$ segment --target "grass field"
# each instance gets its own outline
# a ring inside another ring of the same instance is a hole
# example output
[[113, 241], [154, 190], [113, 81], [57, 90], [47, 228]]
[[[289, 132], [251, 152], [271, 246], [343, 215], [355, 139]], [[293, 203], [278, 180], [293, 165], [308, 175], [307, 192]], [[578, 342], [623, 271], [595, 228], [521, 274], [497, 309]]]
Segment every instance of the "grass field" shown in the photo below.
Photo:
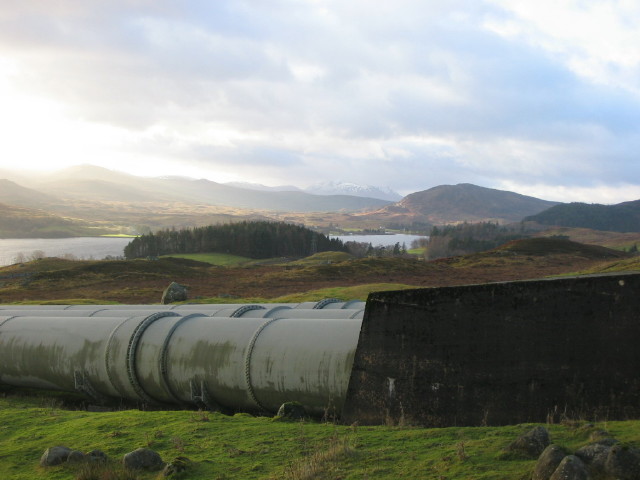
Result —
[[243, 265], [241, 264], [252, 262], [252, 259], [245, 257], [221, 253], [204, 253], [200, 254], [177, 254], [167, 255], [166, 257], [180, 258], [185, 259], [192, 260], [218, 266]]
[[[95, 449], [102, 450], [111, 458], [119, 461], [125, 453], [140, 447], [153, 448], [168, 462], [181, 455], [193, 462], [179, 478], [192, 480], [269, 479], [406, 479], [523, 480], [529, 478], [535, 461], [505, 453], [504, 448], [520, 434], [530, 429], [532, 425], [496, 427], [455, 427], [434, 429], [405, 426], [351, 426], [310, 421], [288, 422], [242, 414], [231, 416], [199, 411], [150, 411], [126, 410], [111, 412], [93, 412], [61, 409], [60, 401], [49, 397], [14, 396], [10, 393], [0, 400], [0, 478], [19, 480], [49, 480], [103, 478], [111, 480], [160, 478], [157, 473], [126, 476], [81, 477], [77, 466], [39, 467], [39, 458], [46, 448], [60, 444], [86, 452]], [[583, 422], [569, 422], [558, 425], [547, 425], [553, 442], [574, 450], [588, 443], [589, 433], [603, 427], [623, 443], [640, 446], [640, 420], [587, 425]]]

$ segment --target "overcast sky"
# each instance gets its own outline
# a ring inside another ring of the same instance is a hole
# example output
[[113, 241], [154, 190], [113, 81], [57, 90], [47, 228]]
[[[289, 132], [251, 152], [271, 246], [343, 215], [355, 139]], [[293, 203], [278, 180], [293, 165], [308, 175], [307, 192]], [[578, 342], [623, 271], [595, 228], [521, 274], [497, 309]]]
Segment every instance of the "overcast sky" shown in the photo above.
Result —
[[5, 0], [0, 10], [0, 168], [57, 169], [86, 162], [149, 177], [176, 173], [221, 182], [242, 180], [272, 185], [293, 184], [300, 186], [331, 180], [390, 187], [403, 195], [442, 184], [469, 183], [513, 191], [551, 200], [608, 203], [640, 199], [640, 3], [635, 0], [397, 0], [393, 1], [349, 0]]

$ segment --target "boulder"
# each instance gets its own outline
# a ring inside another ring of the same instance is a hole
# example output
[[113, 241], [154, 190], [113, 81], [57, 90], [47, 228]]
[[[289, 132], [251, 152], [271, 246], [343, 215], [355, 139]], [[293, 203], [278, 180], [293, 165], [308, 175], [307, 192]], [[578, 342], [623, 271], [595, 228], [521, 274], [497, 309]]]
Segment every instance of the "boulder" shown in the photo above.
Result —
[[590, 480], [590, 475], [584, 463], [576, 455], [568, 455], [560, 463], [555, 471], [551, 476], [549, 480]]
[[179, 474], [187, 470], [192, 463], [191, 460], [186, 457], [176, 457], [175, 459], [166, 465], [162, 472], [163, 477], [168, 477]]
[[306, 411], [303, 405], [299, 402], [284, 402], [280, 407], [277, 413], [277, 417], [285, 419], [297, 420], [302, 419], [307, 417]]
[[85, 456], [82, 452], [77, 450], [72, 450], [69, 454], [67, 458], [67, 462], [72, 463], [78, 463], [83, 461], [87, 459], [86, 458]]
[[599, 476], [603, 475], [605, 470], [605, 463], [611, 447], [601, 443], [594, 443], [583, 447], [576, 451], [575, 455], [579, 458], [586, 464], [589, 471], [592, 475]]
[[545, 449], [550, 443], [548, 431], [543, 426], [538, 426], [525, 433], [518, 438], [507, 447], [508, 451], [521, 453], [529, 458], [536, 458], [540, 456]]
[[168, 304], [181, 301], [186, 301], [188, 298], [187, 289], [186, 287], [175, 282], [172, 282], [164, 291], [162, 296], [161, 303], [164, 304]]
[[534, 471], [531, 478], [533, 480], [549, 480], [552, 474], [554, 473], [561, 462], [568, 454], [568, 452], [560, 446], [552, 444], [545, 448], [545, 449], [540, 456], [534, 468]]
[[140, 470], [155, 471], [160, 470], [164, 467], [164, 463], [158, 453], [148, 448], [140, 448], [124, 455], [122, 463], [127, 468], [134, 470]]
[[640, 450], [627, 446], [617, 444], [610, 448], [605, 463], [605, 470], [606, 474], [618, 480], [640, 480]]
[[69, 455], [72, 451], [71, 449], [65, 446], [54, 446], [56, 447], [51, 447], [45, 450], [40, 460], [40, 465], [44, 467], [51, 466], [60, 465], [68, 460]]
[[108, 459], [108, 457], [103, 451], [99, 450], [91, 450], [87, 455], [87, 456], [90, 461], [102, 463], [106, 463]]

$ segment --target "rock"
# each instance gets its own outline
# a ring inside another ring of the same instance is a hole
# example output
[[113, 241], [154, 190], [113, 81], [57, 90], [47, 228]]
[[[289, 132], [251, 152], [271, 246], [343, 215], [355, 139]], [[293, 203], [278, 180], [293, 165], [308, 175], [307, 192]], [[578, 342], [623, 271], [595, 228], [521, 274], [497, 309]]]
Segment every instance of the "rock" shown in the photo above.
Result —
[[605, 462], [605, 470], [606, 474], [618, 480], [640, 480], [640, 450], [619, 444], [611, 447]]
[[303, 405], [299, 402], [284, 402], [280, 407], [277, 413], [277, 417], [295, 420], [303, 419], [308, 416]]
[[548, 431], [543, 426], [537, 426], [528, 432], [522, 435], [507, 447], [507, 451], [518, 452], [523, 454], [530, 458], [538, 458], [541, 454], [550, 443]]
[[191, 460], [186, 457], [176, 457], [174, 460], [166, 465], [162, 473], [163, 477], [168, 477], [177, 474], [181, 473], [188, 469], [189, 465], [192, 463]]
[[552, 444], [545, 448], [545, 449], [539, 457], [534, 469], [531, 479], [534, 480], [549, 480], [552, 474], [554, 473], [561, 462], [569, 453], [561, 447]]
[[67, 462], [72, 463], [78, 463], [84, 461], [86, 458], [84, 454], [80, 451], [76, 450], [72, 450], [69, 454], [67, 458]]
[[91, 450], [87, 455], [90, 461], [102, 463], [106, 463], [108, 459], [108, 457], [103, 451], [99, 450]]
[[47, 449], [43, 454], [40, 460], [40, 465], [44, 467], [58, 465], [66, 462], [72, 450], [65, 446], [55, 446]]
[[561, 462], [555, 471], [551, 476], [549, 480], [590, 480], [590, 475], [584, 463], [576, 455], [567, 455]]
[[595, 443], [600, 443], [611, 446], [618, 441], [613, 438], [610, 433], [605, 430], [600, 429], [592, 432], [589, 437], [590, 442]]
[[604, 474], [605, 468], [605, 463], [611, 447], [601, 443], [594, 443], [581, 448], [575, 452], [575, 455], [585, 463], [590, 473], [597, 476]]
[[188, 298], [187, 289], [186, 287], [175, 282], [172, 282], [164, 291], [162, 296], [161, 303], [163, 304], [167, 304], [180, 301], [186, 301]]
[[125, 454], [123, 458], [123, 465], [127, 468], [134, 470], [141, 470], [156, 471], [162, 469], [164, 465], [164, 463], [158, 453], [150, 449], [144, 448], [140, 448], [136, 450]]

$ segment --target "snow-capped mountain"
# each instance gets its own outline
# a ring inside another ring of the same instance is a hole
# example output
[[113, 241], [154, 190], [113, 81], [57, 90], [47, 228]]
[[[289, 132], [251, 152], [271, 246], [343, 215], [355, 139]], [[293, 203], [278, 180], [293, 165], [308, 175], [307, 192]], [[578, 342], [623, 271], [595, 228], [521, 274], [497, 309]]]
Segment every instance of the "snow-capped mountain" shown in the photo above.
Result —
[[268, 186], [260, 184], [248, 182], [228, 182], [224, 185], [240, 188], [252, 190], [263, 191], [271, 191], [275, 192], [290, 191], [302, 191], [297, 187], [289, 185], [273, 186]]
[[315, 184], [304, 189], [305, 192], [320, 195], [348, 195], [386, 200], [395, 202], [403, 198], [401, 195], [387, 187], [365, 186], [347, 182], [335, 181], [328, 181]]

